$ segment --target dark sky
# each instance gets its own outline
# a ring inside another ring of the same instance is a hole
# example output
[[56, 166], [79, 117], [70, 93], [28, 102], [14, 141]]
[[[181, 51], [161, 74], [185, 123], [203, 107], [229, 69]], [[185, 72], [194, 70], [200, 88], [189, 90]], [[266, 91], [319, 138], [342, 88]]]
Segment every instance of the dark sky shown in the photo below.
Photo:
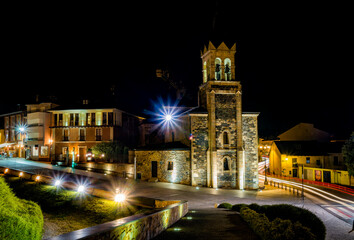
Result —
[[236, 63], [236, 77], [243, 85], [243, 111], [260, 112], [259, 123], [259, 135], [274, 135], [301, 122], [310, 122], [319, 128], [341, 137], [347, 137], [353, 129], [354, 116], [353, 81], [353, 42], [349, 6], [328, 4], [262, 4], [238, 5], [229, 1], [165, 1], [161, 3], [130, 2], [113, 6], [79, 5], [24, 6], [8, 9], [1, 31], [2, 48], [1, 52], [2, 64], [0, 114], [8, 111], [13, 104], [33, 102], [36, 94], [43, 96], [56, 96], [59, 102], [72, 102], [83, 97], [95, 100], [106, 98], [114, 84], [118, 103], [124, 108], [138, 114], [147, 109], [152, 111], [151, 101], [156, 101], [158, 97], [167, 98], [166, 84], [155, 76], [156, 68], [163, 67], [168, 69], [174, 81], [181, 82], [188, 91], [189, 99], [183, 103], [193, 106], [197, 104], [197, 90], [202, 81], [200, 51], [209, 38], [217, 42], [224, 41], [237, 44]]

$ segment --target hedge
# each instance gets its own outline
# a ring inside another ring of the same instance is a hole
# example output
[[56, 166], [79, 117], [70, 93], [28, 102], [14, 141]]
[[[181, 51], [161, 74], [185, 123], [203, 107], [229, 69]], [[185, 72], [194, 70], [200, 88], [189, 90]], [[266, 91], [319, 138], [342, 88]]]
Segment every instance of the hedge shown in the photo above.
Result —
[[240, 213], [241, 217], [246, 221], [256, 234], [260, 236], [261, 239], [268, 240], [298, 240], [302, 239], [311, 240], [315, 240], [316, 236], [311, 232], [309, 228], [302, 226], [299, 222], [293, 223], [289, 220], [285, 220], [278, 218], [274, 219], [273, 221], [269, 221], [269, 220], [264, 213], [259, 213], [247, 207], [242, 207]]
[[43, 216], [42, 212], [40, 208], [36, 203], [18, 198], [14, 194], [6, 183], [2, 176], [0, 179], [0, 239], [15, 240], [21, 239], [38, 240], [42, 238], [43, 228]]
[[311, 229], [311, 232], [315, 234], [319, 240], [325, 239], [326, 234], [326, 230], [325, 226], [321, 220], [314, 214], [308, 210], [291, 205], [287, 204], [265, 205], [261, 206], [257, 204], [251, 204], [247, 206], [258, 213], [264, 213], [271, 222], [277, 218], [285, 220], [289, 220], [294, 223], [298, 222], [305, 227]]

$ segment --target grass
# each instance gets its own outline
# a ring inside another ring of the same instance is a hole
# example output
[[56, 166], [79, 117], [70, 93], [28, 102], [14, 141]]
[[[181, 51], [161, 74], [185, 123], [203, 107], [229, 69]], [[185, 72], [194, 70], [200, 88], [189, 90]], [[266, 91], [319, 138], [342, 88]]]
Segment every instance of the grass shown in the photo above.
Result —
[[16, 177], [6, 177], [6, 180], [17, 196], [26, 199], [36, 202], [41, 208], [44, 213], [44, 227], [45, 231], [44, 236], [46, 238], [80, 229], [85, 228], [106, 222], [129, 216], [146, 211], [146, 209], [128, 204], [119, 204], [113, 201], [88, 195], [82, 195], [76, 192], [57, 188], [53, 186], [41, 184], [37, 184], [33, 182], [24, 181]]
[[0, 177], [0, 239], [14, 240], [19, 239], [32, 239], [36, 240], [42, 238], [43, 218], [42, 212], [40, 208], [36, 203], [22, 199], [16, 197], [9, 187], [5, 181], [3, 177]]

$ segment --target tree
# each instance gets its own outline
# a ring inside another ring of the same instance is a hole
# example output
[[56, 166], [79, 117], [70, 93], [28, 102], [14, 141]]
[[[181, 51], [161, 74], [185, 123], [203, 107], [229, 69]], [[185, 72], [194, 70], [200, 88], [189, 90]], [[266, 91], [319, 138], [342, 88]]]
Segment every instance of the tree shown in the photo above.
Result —
[[349, 181], [351, 186], [351, 176], [354, 176], [354, 133], [353, 131], [350, 137], [345, 143], [342, 148], [342, 150], [344, 162], [347, 167], [347, 168], [349, 175]]
[[119, 160], [119, 162], [124, 162], [125, 158], [127, 158], [128, 154], [128, 147], [124, 146], [125, 145], [120, 142], [117, 141], [113, 142], [104, 142], [97, 144], [93, 146], [92, 151], [96, 156], [100, 156], [104, 153], [105, 158], [110, 159]]

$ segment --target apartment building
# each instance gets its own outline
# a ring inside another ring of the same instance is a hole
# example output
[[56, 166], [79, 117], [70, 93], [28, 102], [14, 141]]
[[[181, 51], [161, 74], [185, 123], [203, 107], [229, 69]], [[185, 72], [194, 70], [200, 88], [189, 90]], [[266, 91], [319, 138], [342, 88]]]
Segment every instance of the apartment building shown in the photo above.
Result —
[[138, 124], [143, 120], [143, 118], [133, 115], [119, 109], [110, 107], [104, 108], [85, 104], [83, 105], [70, 107], [62, 106], [49, 110], [51, 114], [51, 138], [53, 142], [52, 154], [55, 159], [65, 161], [69, 165], [73, 160], [76, 162], [86, 162], [88, 159], [87, 154], [94, 145], [103, 142], [120, 141], [129, 146], [136, 146], [138, 142], [139, 136]]

